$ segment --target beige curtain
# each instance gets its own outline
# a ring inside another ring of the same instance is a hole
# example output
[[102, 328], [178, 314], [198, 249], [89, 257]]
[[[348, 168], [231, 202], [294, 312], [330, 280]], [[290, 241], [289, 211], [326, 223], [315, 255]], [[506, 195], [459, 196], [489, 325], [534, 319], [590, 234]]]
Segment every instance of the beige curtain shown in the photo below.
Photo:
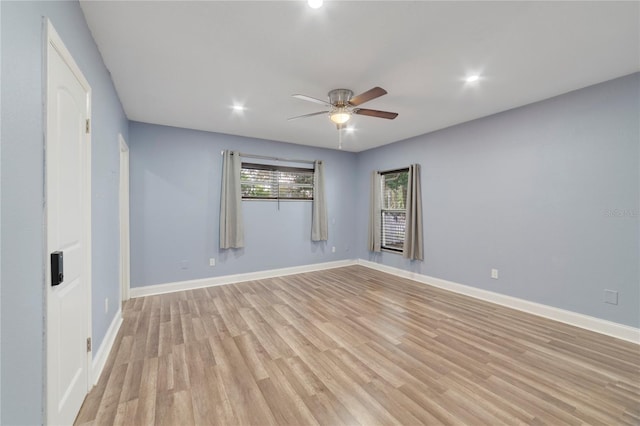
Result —
[[368, 251], [381, 252], [381, 176], [379, 172], [373, 171], [371, 177], [369, 218], [368, 241]]
[[324, 165], [322, 161], [314, 161], [314, 194], [312, 220], [312, 230], [311, 241], [328, 241], [328, 227], [327, 208], [325, 196], [324, 173]]
[[239, 153], [225, 150], [223, 155], [223, 163], [222, 184], [220, 206], [220, 248], [223, 249], [244, 247], [244, 231], [242, 215], [242, 208], [241, 181], [240, 177], [241, 169], [241, 159]]
[[412, 164], [409, 168], [406, 204], [406, 221], [403, 257], [412, 260], [423, 260], [423, 237], [421, 191], [420, 176], [420, 164]]

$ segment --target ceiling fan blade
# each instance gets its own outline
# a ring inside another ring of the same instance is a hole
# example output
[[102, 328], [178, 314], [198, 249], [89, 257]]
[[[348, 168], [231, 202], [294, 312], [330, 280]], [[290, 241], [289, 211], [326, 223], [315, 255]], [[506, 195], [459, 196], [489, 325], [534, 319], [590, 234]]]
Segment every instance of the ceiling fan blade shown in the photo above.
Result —
[[357, 106], [364, 103], [381, 96], [387, 94], [387, 91], [379, 87], [375, 87], [350, 99], [349, 104], [353, 106]]
[[303, 115], [292, 117], [287, 119], [288, 121], [293, 120], [301, 118], [309, 117], [318, 115], [325, 114], [329, 113], [329, 111], [321, 111], [319, 112], [311, 113]]
[[373, 117], [389, 119], [395, 119], [398, 115], [398, 113], [385, 111], [358, 108], [353, 110], [354, 115], [355, 114], [369, 116]]
[[315, 98], [300, 94], [293, 94], [292, 97], [303, 100], [331, 107], [333, 106], [328, 102]]

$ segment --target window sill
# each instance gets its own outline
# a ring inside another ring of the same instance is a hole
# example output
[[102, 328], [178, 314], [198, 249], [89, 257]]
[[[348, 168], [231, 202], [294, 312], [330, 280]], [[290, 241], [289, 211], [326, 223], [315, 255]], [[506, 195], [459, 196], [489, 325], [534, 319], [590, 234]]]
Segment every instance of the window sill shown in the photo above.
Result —
[[402, 255], [403, 253], [403, 251], [399, 250], [394, 250], [386, 248], [381, 248], [381, 252], [385, 252], [390, 253]]
[[271, 202], [310, 202], [314, 200], [312, 199], [290, 199], [282, 198], [278, 200], [278, 199], [255, 198], [243, 198], [242, 201], [250, 201]]

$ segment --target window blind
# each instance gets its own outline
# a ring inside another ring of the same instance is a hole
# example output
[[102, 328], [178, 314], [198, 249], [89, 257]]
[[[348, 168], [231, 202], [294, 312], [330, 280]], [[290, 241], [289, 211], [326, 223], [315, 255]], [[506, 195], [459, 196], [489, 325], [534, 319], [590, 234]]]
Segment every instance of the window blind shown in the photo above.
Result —
[[266, 199], [313, 200], [314, 176], [314, 169], [249, 163], [242, 163], [241, 174], [241, 190], [243, 199]]

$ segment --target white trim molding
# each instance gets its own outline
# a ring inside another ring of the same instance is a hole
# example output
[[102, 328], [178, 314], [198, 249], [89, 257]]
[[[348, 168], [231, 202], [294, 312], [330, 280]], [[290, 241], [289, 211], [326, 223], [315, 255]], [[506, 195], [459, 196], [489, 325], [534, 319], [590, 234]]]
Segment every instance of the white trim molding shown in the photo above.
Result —
[[123, 302], [129, 299], [130, 283], [130, 208], [129, 200], [130, 198], [130, 176], [129, 167], [130, 161], [129, 148], [122, 134], [118, 133], [118, 137], [120, 149], [119, 164], [120, 169], [119, 178], [119, 266], [120, 288], [120, 301]]
[[500, 305], [585, 329], [634, 343], [640, 345], [640, 329], [582, 314], [506, 295], [421, 274], [361, 259], [357, 259], [358, 264], [369, 268], [443, 289]]
[[95, 353], [91, 366], [91, 377], [93, 385], [97, 384], [106, 363], [108, 357], [115, 342], [119, 330], [123, 322], [122, 311], [118, 309], [112, 322], [107, 331], [100, 347]]
[[342, 260], [336, 261], [298, 266], [262, 271], [222, 276], [178, 282], [167, 283], [140, 287], [132, 287], [130, 290], [130, 297], [135, 298], [174, 292], [236, 283], [290, 275], [349, 266], [357, 264], [357, 260]]

